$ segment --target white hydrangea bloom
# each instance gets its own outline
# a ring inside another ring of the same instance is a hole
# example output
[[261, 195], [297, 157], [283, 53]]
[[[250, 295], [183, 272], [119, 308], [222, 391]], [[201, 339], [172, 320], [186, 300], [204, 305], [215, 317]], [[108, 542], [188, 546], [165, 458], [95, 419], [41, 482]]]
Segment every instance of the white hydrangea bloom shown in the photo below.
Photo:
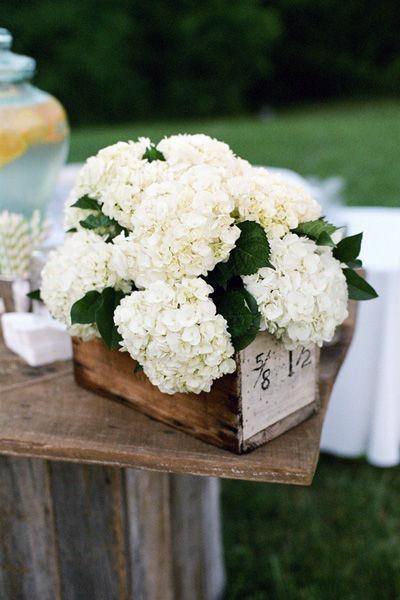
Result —
[[100, 201], [104, 189], [114, 178], [120, 167], [125, 166], [129, 167], [132, 162], [141, 161], [143, 155], [150, 144], [150, 138], [140, 138], [137, 142], [130, 141], [126, 142], [118, 142], [102, 149], [94, 156], [88, 159], [80, 171], [76, 184], [76, 189], [78, 196], [87, 195]]
[[105, 187], [102, 194], [103, 212], [108, 216], [115, 219], [124, 227], [130, 230], [133, 228], [133, 220], [137, 209], [142, 203], [148, 188], [153, 185], [165, 181], [168, 177], [168, 167], [165, 161], [158, 160], [150, 162], [134, 157], [128, 157], [123, 156], [115, 165], [115, 176], [111, 182]]
[[216, 169], [205, 164], [188, 169], [178, 181], [167, 180], [149, 187], [143, 200], [136, 210], [133, 223], [133, 231], [127, 238], [122, 234], [114, 240], [115, 267], [121, 277], [134, 280], [137, 287], [142, 288], [157, 280], [178, 280], [184, 277], [192, 277], [204, 275], [218, 263], [227, 259], [240, 234], [231, 214], [234, 208], [233, 200], [225, 190], [224, 182]]
[[131, 217], [133, 213], [138, 194], [146, 182], [152, 182], [157, 179], [157, 173], [160, 169], [160, 160], [152, 163], [142, 159], [143, 155], [150, 144], [150, 138], [139, 138], [138, 142], [120, 142], [102, 149], [94, 156], [89, 158], [79, 172], [76, 183], [66, 203], [64, 224], [66, 230], [73, 228], [82, 229], [78, 222], [87, 217], [91, 211], [71, 207], [79, 197], [87, 195], [96, 200], [103, 205], [102, 211], [108, 216], [117, 220], [123, 226], [129, 226]]
[[164, 393], [187, 392], [199, 393], [203, 391], [209, 391], [214, 380], [235, 370], [236, 364], [232, 357], [234, 352], [227, 329], [226, 321], [221, 315], [217, 315], [215, 306], [208, 296], [212, 289], [201, 279], [184, 279], [174, 285], [159, 281], [152, 284], [144, 291], [136, 291], [123, 299], [115, 312], [114, 320], [123, 339], [122, 348], [141, 364], [150, 381]]
[[346, 282], [340, 264], [333, 256], [330, 248], [316, 245], [312, 240], [289, 233], [281, 239], [277, 238], [271, 239], [271, 261], [276, 270], [269, 268], [262, 268], [254, 275], [243, 277], [246, 288], [256, 299], [262, 316], [262, 327], [282, 340], [289, 349], [301, 344], [317, 343], [322, 346], [322, 342], [331, 340], [337, 326], [341, 324], [347, 316], [347, 306], [348, 294]]
[[290, 230], [295, 228], [301, 223], [320, 218], [320, 207], [316, 200], [302, 186], [287, 181], [279, 175], [270, 173], [264, 168], [253, 167], [242, 175], [231, 179], [229, 183], [230, 190], [236, 201], [236, 207], [241, 221], [250, 220], [260, 223], [270, 237], [282, 237]]
[[96, 326], [76, 324], [71, 326], [70, 312], [72, 305], [89, 291], [101, 291], [108, 286], [128, 292], [131, 288], [129, 284], [121, 279], [110, 266], [112, 253], [110, 244], [105, 243], [102, 238], [90, 231], [82, 231], [69, 236], [61, 247], [50, 253], [48, 261], [42, 271], [41, 297], [54, 318], [69, 326], [71, 334], [87, 339], [97, 336], [98, 332]]
[[225, 143], [203, 134], [180, 134], [167, 137], [160, 141], [157, 147], [159, 151], [163, 154], [168, 164], [172, 167], [180, 169], [185, 168], [188, 166], [201, 165], [223, 166], [225, 168], [234, 168], [235, 164], [236, 158], [229, 146]]

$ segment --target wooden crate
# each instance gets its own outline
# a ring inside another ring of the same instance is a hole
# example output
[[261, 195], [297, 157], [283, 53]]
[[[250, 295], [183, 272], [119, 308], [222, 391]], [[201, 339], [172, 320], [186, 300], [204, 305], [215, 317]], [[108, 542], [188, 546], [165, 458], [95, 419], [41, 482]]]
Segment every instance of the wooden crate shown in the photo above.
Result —
[[289, 352], [274, 338], [267, 333], [259, 333], [253, 343], [236, 355], [237, 371], [216, 380], [210, 392], [198, 394], [164, 394], [151, 384], [143, 372], [134, 373], [135, 363], [127, 353], [107, 349], [100, 339], [87, 342], [73, 338], [75, 379], [80, 386], [125, 403], [147, 415], [183, 431], [204, 441], [239, 454], [249, 451], [280, 435], [311, 416], [318, 408], [318, 394], [317, 390], [319, 353], [318, 347], [307, 348], [301, 347]]

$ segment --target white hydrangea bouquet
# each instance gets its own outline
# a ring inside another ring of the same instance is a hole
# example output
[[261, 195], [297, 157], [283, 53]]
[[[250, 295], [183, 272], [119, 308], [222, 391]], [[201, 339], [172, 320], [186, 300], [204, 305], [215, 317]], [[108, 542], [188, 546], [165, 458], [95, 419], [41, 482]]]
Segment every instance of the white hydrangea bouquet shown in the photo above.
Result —
[[83, 166], [66, 208], [65, 218], [67, 234], [64, 245], [52, 253], [42, 273], [41, 297], [54, 317], [67, 325], [72, 335], [85, 340], [101, 337], [107, 346], [125, 351], [141, 366], [151, 383], [167, 394], [210, 391], [213, 381], [236, 369], [234, 354], [249, 345], [260, 331], [266, 330], [290, 349], [331, 340], [337, 327], [346, 319], [348, 298], [363, 300], [375, 297], [377, 293], [354, 269], [362, 265], [358, 258], [362, 234], [339, 239], [337, 228], [322, 217], [320, 207], [307, 191], [234, 155], [228, 145], [204, 135], [175, 135], [164, 139], [155, 147], [147, 137], [134, 142], [121, 142], [103, 149]]

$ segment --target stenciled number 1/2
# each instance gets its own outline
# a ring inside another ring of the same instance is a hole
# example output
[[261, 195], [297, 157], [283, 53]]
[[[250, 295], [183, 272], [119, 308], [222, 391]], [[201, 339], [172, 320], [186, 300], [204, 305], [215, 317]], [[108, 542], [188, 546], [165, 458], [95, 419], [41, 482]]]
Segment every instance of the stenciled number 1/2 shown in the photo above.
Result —
[[[271, 370], [267, 365], [268, 361], [271, 356], [271, 349], [266, 353], [259, 353], [256, 357], [256, 367], [252, 370], [258, 374], [253, 387], [256, 388], [259, 383], [263, 391], [269, 390]], [[311, 365], [311, 351], [304, 347], [302, 347], [296, 361], [293, 350], [288, 352], [288, 377], [292, 377], [294, 375], [296, 367], [304, 368]]]
[[[299, 355], [296, 361], [294, 366], [296, 367], [300, 366], [302, 368], [306, 367], [311, 365], [311, 351], [304, 347], [302, 347]], [[288, 376], [291, 377], [294, 375], [293, 360], [293, 351], [289, 351], [289, 369]]]

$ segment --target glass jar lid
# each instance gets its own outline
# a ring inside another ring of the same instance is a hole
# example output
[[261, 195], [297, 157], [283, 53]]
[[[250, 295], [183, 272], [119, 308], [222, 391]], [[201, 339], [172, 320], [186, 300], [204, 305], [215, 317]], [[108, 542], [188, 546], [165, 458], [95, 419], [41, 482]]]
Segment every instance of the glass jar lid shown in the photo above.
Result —
[[12, 39], [11, 33], [6, 28], [0, 28], [0, 83], [4, 82], [9, 83], [21, 81], [29, 79], [34, 75], [36, 64], [35, 59], [25, 56], [16, 54], [11, 51]]

